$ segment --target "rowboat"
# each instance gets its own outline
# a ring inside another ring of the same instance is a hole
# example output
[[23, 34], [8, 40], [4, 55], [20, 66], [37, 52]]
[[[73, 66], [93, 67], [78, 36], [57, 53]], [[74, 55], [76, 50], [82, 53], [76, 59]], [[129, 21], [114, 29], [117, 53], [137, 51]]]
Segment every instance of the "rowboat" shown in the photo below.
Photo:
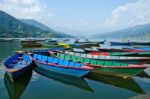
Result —
[[20, 99], [26, 88], [29, 83], [30, 80], [32, 75], [32, 70], [28, 72], [27, 71], [26, 75], [23, 76], [15, 82], [12, 82], [11, 79], [10, 79], [8, 74], [6, 72], [4, 75], [4, 80], [5, 86], [7, 90], [8, 94], [10, 98], [11, 99]]
[[93, 50], [89, 48], [87, 49], [86, 47], [85, 51], [82, 51], [82, 54], [84, 52], [85, 53], [92, 54], [90, 55], [95, 55], [108, 56], [130, 56], [143, 57], [150, 57], [150, 52], [146, 51], [134, 50], [136, 51], [123, 52], [118, 50], [118, 52], [105, 51]]
[[60, 59], [54, 57], [48, 56], [37, 54], [32, 54], [31, 56], [33, 60], [37, 67], [41, 68], [45, 70], [58, 73], [68, 75], [74, 76], [81, 77], [85, 75], [90, 72], [93, 68], [89, 66], [86, 66], [80, 63], [74, 62], [69, 61]]
[[110, 53], [106, 53], [109, 55], [116, 56], [131, 56], [144, 57], [150, 57], [150, 52], [114, 52]]
[[126, 63], [135, 64], [145, 64], [149, 62], [150, 61], [150, 57], [135, 57], [121, 56], [109, 56], [95, 55], [83, 53], [77, 53], [69, 51], [64, 51], [63, 53], [70, 55], [78, 56], [78, 57], [91, 59], [100, 60], [114, 62]]
[[96, 52], [92, 51], [94, 52], [90, 52], [87, 54], [95, 55], [108, 56], [132, 56], [135, 57], [133, 56], [140, 57], [150, 57], [150, 52]]
[[58, 43], [58, 41], [57, 40], [53, 40], [49, 39], [51, 40], [45, 40], [44, 44], [53, 45], [57, 45]]
[[139, 48], [135, 48], [135, 50], [139, 50], [150, 51], [150, 47], [143, 47]]
[[73, 51], [76, 52], [83, 52], [87, 53], [92, 52], [147, 52], [147, 50], [137, 49], [130, 49], [124, 48], [124, 49], [110, 48], [103, 48], [97, 47], [93, 47], [91, 48], [81, 48], [83, 49], [79, 48], [73, 48]]
[[71, 48], [70, 45], [63, 42], [59, 42], [58, 44], [59, 46], [63, 46], [65, 48], [69, 48], [67, 49]]
[[89, 92], [93, 92], [92, 88], [90, 87], [84, 78], [74, 77], [76, 76], [63, 75], [61, 74], [48, 71], [41, 68], [36, 67], [35, 69], [34, 67], [34, 71], [43, 76], [56, 81], [60, 83], [62, 83], [66, 85], [69, 85], [70, 87], [70, 85], [74, 87], [82, 89]]
[[47, 41], [43, 42], [43, 47], [54, 48], [55, 47], [59, 47], [70, 48], [69, 44], [65, 44], [64, 42], [59, 42], [56, 40], [45, 40]]
[[91, 41], [87, 40], [83, 41], [79, 41], [77, 38], [74, 43], [77, 44], [104, 44], [104, 41]]
[[129, 42], [110, 42], [111, 46], [130, 46], [132, 44]]
[[134, 92], [142, 94], [146, 93], [144, 91], [133, 78], [123, 79], [125, 78], [111, 76], [96, 74], [98, 73], [89, 73], [86, 77], [86, 78], [97, 81], [101, 83], [107, 84], [108, 85], [113, 86], [124, 89]]
[[8, 58], [4, 63], [4, 66], [7, 72], [10, 77], [10, 78], [12, 81], [16, 81], [18, 79], [27, 72], [33, 68], [32, 61], [32, 59], [26, 54], [21, 52], [17, 52], [17, 53]]
[[26, 43], [21, 43], [22, 47], [42, 47], [42, 44], [38, 42], [30, 42]]
[[93, 46], [95, 46], [99, 47], [100, 43], [98, 42], [80, 42], [70, 45], [74, 48], [85, 48]]
[[38, 41], [34, 39], [29, 40], [31, 39], [27, 40], [21, 40], [21, 43], [22, 47], [42, 47], [42, 43], [41, 43]]
[[150, 52], [96, 52], [92, 51], [94, 52], [90, 52], [87, 54], [96, 55], [109, 56], [130, 56], [143, 57], [150, 57]]
[[132, 49], [126, 48], [122, 49], [112, 48], [106, 48], [108, 49], [103, 48], [99, 48], [98, 47], [99, 51], [104, 52], [146, 52], [146, 50], [140, 49]]
[[9, 38], [0, 38], [0, 42], [13, 42], [13, 39]]
[[79, 56], [72, 55], [60, 53], [56, 52], [58, 53], [51, 52], [49, 53], [56, 57], [62, 59], [66, 60], [70, 60], [74, 62], [80, 62], [84, 64], [88, 65], [95, 68], [94, 69], [94, 70], [91, 71], [95, 73], [99, 73], [101, 74], [114, 76], [125, 77], [131, 77], [140, 73], [146, 68], [148, 67], [144, 65], [141, 65], [130, 64], [122, 63], [114, 62], [103, 60], [97, 60], [88, 58], [84, 58]]
[[144, 46], [142, 45], [146, 46], [150, 46], [150, 42], [130, 42], [132, 46], [138, 46], [136, 45], [141, 46], [139, 45]]
[[56, 51], [63, 50], [65, 48], [63, 47], [56, 47], [52, 48], [42, 48], [32, 49], [28, 49], [24, 51], [27, 52], [39, 54], [45, 55], [49, 54], [49, 51]]

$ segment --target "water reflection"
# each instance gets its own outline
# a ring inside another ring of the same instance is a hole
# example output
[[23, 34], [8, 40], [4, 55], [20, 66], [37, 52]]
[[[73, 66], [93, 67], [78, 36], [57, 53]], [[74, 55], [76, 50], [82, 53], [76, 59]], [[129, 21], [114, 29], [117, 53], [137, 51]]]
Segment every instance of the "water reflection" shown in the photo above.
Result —
[[103, 83], [112, 85], [116, 87], [123, 88], [134, 92], [144, 94], [145, 93], [143, 89], [133, 80], [135, 79], [129, 78], [125, 79], [120, 77], [108, 76], [98, 74], [94, 73], [91, 73], [86, 76], [89, 80], [90, 79], [101, 82]]
[[25, 75], [23, 76], [15, 82], [12, 82], [7, 73], [4, 74], [4, 81], [7, 91], [9, 95], [10, 99], [20, 99], [21, 96], [25, 90], [30, 80], [32, 75], [32, 71], [29, 72]]
[[0, 52], [0, 56], [1, 54], [0, 58], [0, 62], [4, 61], [7, 57], [13, 54], [13, 51], [20, 49], [19, 42], [0, 42], [0, 47], [1, 45]]
[[146, 72], [144, 71], [142, 72], [136, 76], [143, 78], [150, 78], [150, 75]]
[[[13, 83], [8, 80], [10, 79], [6, 77], [7, 75], [5, 74], [5, 79], [3, 78], [5, 72], [3, 68], [0, 66], [0, 89], [1, 93], [0, 95], [0, 99], [8, 99], [9, 95], [11, 99], [19, 99], [17, 98], [26, 99], [41, 99], [45, 97], [48, 99], [60, 99], [58, 98], [65, 99], [106, 99], [111, 97], [113, 99], [125, 99], [139, 95], [138, 93], [146, 93], [150, 92], [150, 86], [149, 88], [150, 83], [150, 79], [147, 79], [148, 75], [140, 75], [140, 78], [138, 77], [130, 80], [113, 77], [108, 77], [100, 75], [92, 75], [87, 77], [89, 78], [82, 79], [74, 77], [70, 77], [59, 75], [55, 75], [57, 74], [50, 73], [49, 79], [41, 77], [43, 75], [36, 74], [38, 73], [33, 74], [33, 78], [29, 86], [28, 83], [30, 81], [30, 77], [23, 76], [26, 77], [21, 79], [23, 80]], [[20, 42], [0, 42], [1, 47], [0, 50], [0, 64], [9, 56], [16, 50], [21, 49], [19, 43]], [[147, 68], [149, 69], [145, 69], [146, 73], [150, 74], [150, 68]], [[141, 79], [141, 76], [145, 77]], [[50, 81], [52, 80], [50, 79], [54, 80], [56, 81]], [[6, 90], [7, 87], [8, 93]], [[111, 86], [116, 86], [114, 87]]]
[[71, 85], [84, 90], [89, 92], [93, 92], [92, 88], [91, 88], [85, 80], [84, 78], [75, 77], [66, 75], [58, 74], [53, 72], [47, 71], [43, 69], [36, 67], [34, 70], [38, 73], [44, 76], [59, 82], [63, 83], [67, 85]]

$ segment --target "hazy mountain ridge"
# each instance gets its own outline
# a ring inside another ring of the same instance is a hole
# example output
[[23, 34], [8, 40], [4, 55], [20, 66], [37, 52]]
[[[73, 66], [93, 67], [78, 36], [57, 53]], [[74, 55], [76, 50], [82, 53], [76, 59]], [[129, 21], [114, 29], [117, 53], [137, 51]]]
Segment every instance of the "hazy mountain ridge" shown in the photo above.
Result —
[[50, 31], [52, 33], [54, 33], [54, 35], [57, 35], [53, 37], [72, 37], [70, 38], [75, 37], [68, 34], [61, 32], [56, 31], [50, 28], [45, 25], [44, 24], [32, 19], [20, 19], [21, 22], [22, 20], [22, 22], [27, 24], [32, 25], [45, 31]]
[[37, 23], [41, 25], [41, 26], [43, 25], [43, 27], [39, 28], [38, 26], [34, 24], [35, 25], [27, 23], [26, 23], [19, 20], [10, 15], [5, 12], [0, 10], [0, 37], [72, 37], [69, 35], [67, 35], [63, 33], [61, 35], [61, 32], [56, 32], [50, 28], [45, 26], [45, 25], [42, 24], [34, 20], [34, 23]]
[[50, 28], [39, 22], [32, 19], [18, 19], [24, 23], [35, 26], [43, 30], [48, 31], [55, 31]]
[[150, 38], [150, 23], [147, 24], [139, 25], [132, 27], [120, 30], [112, 32], [108, 32], [106, 33], [93, 35], [94, 38], [136, 38], [140, 37], [141, 38], [147, 36], [145, 35], [149, 35]]

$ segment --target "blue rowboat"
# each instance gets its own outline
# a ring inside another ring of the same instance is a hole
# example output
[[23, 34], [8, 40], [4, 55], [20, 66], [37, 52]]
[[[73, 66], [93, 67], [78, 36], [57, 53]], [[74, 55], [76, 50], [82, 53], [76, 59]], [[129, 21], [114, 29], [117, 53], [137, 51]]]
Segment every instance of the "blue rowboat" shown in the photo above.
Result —
[[137, 41], [139, 42], [130, 42], [132, 46], [150, 46], [150, 42], [141, 42]]
[[65, 48], [61, 47], [56, 47], [52, 48], [40, 48], [36, 49], [38, 48], [34, 49], [27, 49], [26, 52], [36, 53], [40, 52], [38, 53], [43, 52], [54, 51], [59, 50], [63, 50]]
[[111, 46], [131, 46], [131, 43], [129, 42], [110, 42]]
[[32, 69], [33, 68], [32, 63], [32, 58], [27, 54], [20, 52], [18, 53], [17, 53], [8, 58], [4, 63], [4, 66], [9, 76], [12, 81], [16, 81], [18, 79], [24, 74], [28, 71]]
[[125, 50], [137, 50], [138, 51], [139, 49], [139, 52], [146, 52], [150, 51], [150, 47], [141, 47], [137, 48], [133, 47], [135, 48], [128, 48]]
[[150, 51], [150, 47], [144, 47], [140, 48], [136, 48], [134, 49], [141, 50]]
[[30, 49], [26, 50], [26, 52], [30, 52], [36, 54], [48, 55], [49, 53], [49, 51], [57, 51], [65, 49], [62, 47], [56, 47], [54, 48], [48, 48], [34, 49]]
[[33, 60], [37, 67], [41, 68], [45, 70], [58, 73], [66, 75], [76, 76], [77, 77], [81, 77], [85, 75], [90, 72], [93, 68], [92, 67], [83, 65], [84, 64], [69, 61], [60, 59], [54, 57], [46, 56], [38, 54], [33, 54], [30, 56], [34, 59]]

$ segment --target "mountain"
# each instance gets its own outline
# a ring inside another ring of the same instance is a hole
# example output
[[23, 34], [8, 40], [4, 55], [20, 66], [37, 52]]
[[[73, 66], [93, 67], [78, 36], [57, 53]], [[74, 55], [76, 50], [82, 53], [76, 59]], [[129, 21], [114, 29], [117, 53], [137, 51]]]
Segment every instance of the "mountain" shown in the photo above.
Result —
[[32, 25], [46, 31], [54, 31], [52, 29], [41, 23], [32, 19], [20, 19], [21, 22], [22, 20], [22, 22], [27, 24]]
[[21, 34], [23, 36], [29, 36], [27, 35], [32, 36], [28, 34], [31, 32], [34, 33], [40, 33], [44, 32], [42, 33], [46, 32], [36, 27], [29, 25], [28, 25], [24, 23], [23, 23], [17, 19], [6, 13], [2, 11], [0, 11], [0, 29], [1, 31], [0, 36], [3, 37], [3, 36], [6, 37], [4, 36], [9, 37], [13, 36], [17, 37], [17, 33], [20, 38]]
[[32, 25], [43, 30], [44, 31], [49, 31], [53, 33], [55, 33], [54, 36], [54, 38], [56, 34], [57, 36], [55, 37], [71, 37], [71, 38], [74, 36], [68, 35], [65, 33], [56, 31], [52, 29], [45, 25], [44, 24], [32, 19], [20, 19], [20, 22], [21, 20], [24, 24], [25, 23], [29, 25]]
[[94, 35], [93, 37], [99, 38], [97, 37], [102, 38], [141, 38], [150, 37], [150, 23], [147, 24], [139, 25], [132, 27], [116, 31], [112, 32], [105, 33], [101, 34]]
[[[53, 30], [47, 27], [47, 29], [45, 28], [40, 28], [38, 27], [39, 25], [38, 26], [31, 24], [28, 23], [28, 24], [17, 19], [3, 11], [0, 10], [0, 37], [70, 37], [70, 35], [65, 35], [65, 34], [60, 32], [56, 32]], [[39, 22], [38, 24], [40, 24]]]

